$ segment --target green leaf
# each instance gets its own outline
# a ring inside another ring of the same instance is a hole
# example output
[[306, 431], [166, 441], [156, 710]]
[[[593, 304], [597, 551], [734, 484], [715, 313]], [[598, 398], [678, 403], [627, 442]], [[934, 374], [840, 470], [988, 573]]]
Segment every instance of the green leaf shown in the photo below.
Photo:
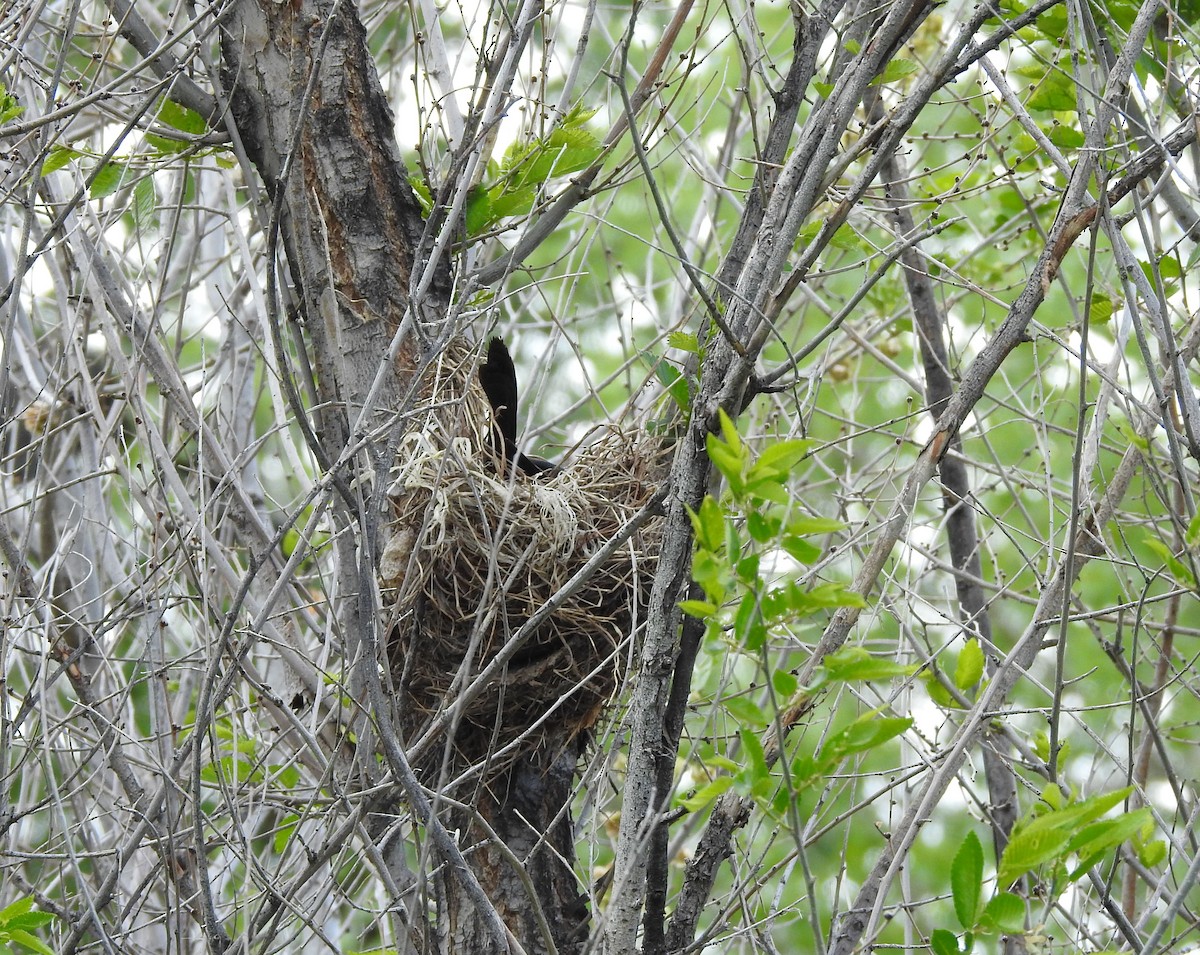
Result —
[[40, 955], [55, 955], [54, 950], [47, 945], [35, 936], [23, 930], [14, 930], [8, 933], [8, 940], [16, 943]]
[[911, 718], [885, 718], [878, 715], [879, 711], [873, 711], [860, 717], [843, 729], [827, 739], [821, 750], [821, 762], [830, 764], [838, 762], [851, 755], [876, 748], [907, 731], [914, 724]]
[[935, 929], [930, 936], [930, 948], [934, 955], [962, 955], [956, 935], [945, 929]]
[[844, 682], [858, 682], [891, 678], [911, 675], [917, 669], [913, 666], [903, 665], [884, 658], [871, 655], [865, 649], [858, 647], [845, 647], [826, 656], [821, 668], [829, 681]]
[[656, 376], [678, 408], [685, 413], [689, 411], [690, 403], [690, 394], [687, 380], [675, 365], [665, 360], [661, 360], [653, 367]]
[[1196, 589], [1196, 580], [1190, 569], [1172, 553], [1171, 549], [1161, 540], [1148, 536], [1145, 540], [1146, 546], [1160, 557], [1164, 562], [1174, 578], [1182, 585], [1190, 589]]
[[144, 176], [136, 185], [134, 189], [134, 195], [133, 212], [135, 220], [141, 228], [151, 225], [157, 205], [157, 196], [152, 176]]
[[775, 670], [772, 674], [771, 680], [774, 691], [782, 698], [789, 699], [795, 694], [799, 687], [799, 682], [796, 675], [786, 670]]
[[933, 673], [925, 673], [922, 678], [927, 692], [935, 704], [947, 709], [961, 709], [962, 705], [954, 697], [950, 692]]
[[164, 124], [188, 135], [200, 136], [208, 131], [207, 123], [200, 114], [185, 106], [180, 105], [169, 99], [165, 99], [160, 107], [157, 118]]
[[789, 477], [792, 471], [808, 454], [814, 443], [810, 441], [797, 439], [791, 439], [773, 443], [763, 450], [751, 468], [748, 477], [752, 479], [765, 479], [771, 476], [783, 478]]
[[1050, 71], [1035, 88], [1026, 105], [1030, 110], [1045, 111], [1074, 111], [1076, 107], [1076, 85], [1072, 78], [1056, 69]]
[[746, 764], [733, 780], [739, 792], [746, 795], [761, 796], [772, 783], [769, 768], [766, 762], [763, 748], [756, 731], [742, 728], [739, 732]]
[[433, 208], [433, 201], [432, 194], [428, 185], [424, 180], [414, 177], [410, 177], [409, 183], [421, 207], [423, 216], [427, 218]]
[[682, 612], [690, 616], [701, 619], [706, 619], [717, 613], [719, 609], [716, 605], [705, 601], [697, 600], [684, 600], [679, 602], [679, 606]]
[[1070, 833], [1059, 829], [1050, 828], [1023, 832], [1013, 838], [1004, 851], [998, 875], [998, 883], [1005, 886], [1010, 885], [1026, 873], [1047, 862], [1060, 860], [1066, 854], [1066, 848], [1070, 840]]
[[969, 931], [974, 928], [978, 919], [983, 877], [983, 849], [977, 836], [973, 831], [967, 833], [957, 852], [951, 865], [951, 889], [956, 915], [962, 928]]
[[190, 148], [190, 144], [184, 140], [162, 136], [151, 133], [147, 133], [144, 138], [147, 144], [151, 146], [159, 156], [173, 156], [184, 152]]
[[1070, 851], [1071, 842], [1078, 834], [1081, 827], [1098, 818], [1125, 799], [1132, 790], [1132, 786], [1127, 788], [1079, 802], [1060, 810], [1052, 810], [1018, 825], [1001, 859], [997, 880], [1000, 885], [1008, 886], [1022, 875], [1045, 863], [1062, 861]]
[[746, 515], [746, 527], [752, 539], [759, 544], [773, 542], [780, 534], [780, 522], [773, 514], [755, 510]]
[[24, 111], [24, 107], [20, 105], [17, 99], [11, 95], [3, 84], [0, 84], [0, 126], [21, 115]]
[[724, 543], [726, 518], [723, 509], [710, 495], [702, 501], [698, 512], [689, 511], [697, 543], [706, 550], [715, 553], [719, 551]]
[[964, 691], [968, 690], [975, 686], [983, 676], [984, 668], [984, 654], [977, 639], [970, 638], [959, 653], [954, 678], [954, 683], [957, 688]]
[[718, 408], [718, 415], [720, 428], [724, 442], [741, 457], [746, 457], [746, 450], [734, 423], [724, 408]]
[[497, 186], [488, 192], [491, 222], [497, 222], [501, 219], [526, 215], [533, 209], [536, 201], [536, 190], [531, 186], [512, 189], [505, 189]]
[[676, 804], [692, 812], [699, 811], [730, 789], [734, 781], [730, 776], [721, 775], [712, 780], [690, 795], [682, 797], [677, 797]]
[[1076, 881], [1101, 860], [1109, 850], [1136, 836], [1145, 825], [1153, 823], [1149, 808], [1144, 808], [1124, 813], [1110, 820], [1101, 821], [1088, 826], [1074, 836], [1067, 848], [1081, 857], [1079, 863], [1068, 876], [1069, 881]]
[[0, 925], [7, 925], [15, 918], [32, 910], [34, 904], [34, 900], [32, 896], [26, 896], [12, 903], [0, 911]]
[[117, 162], [106, 162], [96, 171], [89, 187], [89, 196], [93, 199], [101, 199], [113, 194], [120, 186], [126, 171], [125, 165]]
[[821, 549], [812, 543], [789, 534], [781, 539], [780, 546], [794, 559], [803, 564], [813, 564], [823, 555]]
[[1161, 864], [1167, 855], [1167, 843], [1163, 840], [1156, 840], [1141, 846], [1138, 850], [1139, 861], [1147, 868], [1153, 868]]
[[695, 334], [681, 331], [676, 331], [668, 334], [667, 339], [668, 346], [691, 354], [699, 354], [700, 348], [698, 339]]
[[753, 591], [743, 595], [734, 619], [734, 638], [745, 651], [753, 653], [759, 650], [765, 642], [767, 633], [761, 615], [757, 596]]
[[15, 916], [6, 923], [0, 923], [0, 927], [10, 930], [20, 929], [28, 930], [42, 927], [59, 917], [52, 913], [40, 911], [31, 911]]
[[1104, 323], [1109, 321], [1114, 313], [1115, 307], [1111, 297], [1097, 292], [1091, 299], [1089, 311], [1089, 321], [1093, 323]]
[[469, 190], [465, 205], [465, 223], [467, 234], [472, 237], [477, 236], [486, 231], [496, 220], [491, 207], [491, 199], [487, 190], [478, 185]]
[[731, 696], [722, 700], [721, 706], [740, 726], [761, 728], [766, 726], [768, 722], [767, 715], [756, 701], [747, 696]]
[[1082, 132], [1072, 127], [1059, 124], [1052, 127], [1048, 134], [1049, 140], [1056, 146], [1064, 150], [1070, 150], [1077, 149], [1083, 146], [1086, 140]]
[[869, 83], [873, 86], [891, 83], [917, 72], [918, 66], [914, 61], [903, 59], [894, 59], [889, 61], [883, 73], [876, 77]]
[[791, 496], [776, 477], [753, 479], [748, 475], [744, 483], [744, 494], [749, 496], [758, 504], [768, 503], [786, 507], [792, 500]]
[[835, 89], [835, 84], [813, 81], [812, 86], [822, 99], [828, 99], [830, 95]]
[[1198, 510], [1196, 515], [1190, 520], [1185, 536], [1185, 540], [1188, 545], [1193, 547], [1200, 543], [1200, 510]]
[[63, 146], [54, 146], [50, 150], [41, 168], [41, 175], [45, 176], [64, 167], [74, 160], [80, 158], [83, 154], [77, 150]]
[[1008, 892], [1001, 892], [992, 898], [986, 906], [980, 920], [982, 924], [992, 926], [998, 930], [1010, 934], [1019, 934], [1025, 931], [1025, 903], [1019, 896]]
[[839, 520], [815, 516], [806, 516], [800, 515], [789, 520], [787, 526], [788, 534], [809, 536], [833, 533], [845, 529], [845, 524]]

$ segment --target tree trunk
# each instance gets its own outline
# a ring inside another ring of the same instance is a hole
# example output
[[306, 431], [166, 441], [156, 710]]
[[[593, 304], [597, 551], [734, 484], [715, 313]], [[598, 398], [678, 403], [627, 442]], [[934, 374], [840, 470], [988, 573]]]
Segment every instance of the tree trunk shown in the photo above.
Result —
[[[420, 261], [419, 248], [425, 224], [394, 141], [394, 122], [367, 51], [364, 31], [353, 4], [313, 0], [288, 5], [242, 0], [231, 5], [222, 26], [223, 78], [232, 108], [232, 122], [274, 205], [261, 205], [263, 227], [278, 227], [288, 262], [294, 306], [313, 365], [317, 387], [314, 454], [342, 479], [337, 573], [349, 656], [374, 666], [379, 645], [378, 580], [370, 588], [357, 585], [374, 575], [385, 542], [379, 520], [388, 473], [404, 411], [412, 406], [433, 349], [426, 342], [447, 340], [448, 263]], [[544, 759], [525, 760], [482, 788], [479, 804], [447, 823], [458, 832], [462, 854], [496, 911], [482, 913], [451, 864], [441, 868], [438, 929], [423, 934], [444, 950], [460, 953], [496, 951], [495, 913], [527, 952], [548, 951], [546, 928], [560, 953], [577, 951], [587, 927], [586, 909], [573, 873], [574, 843], [568, 807], [579, 746], [560, 739], [547, 742]], [[379, 783], [373, 744], [359, 759], [364, 786]], [[379, 733], [394, 733], [397, 714], [374, 712]], [[424, 283], [432, 290], [425, 301], [414, 302], [410, 290]], [[361, 750], [376, 737], [362, 724], [356, 728]], [[362, 675], [351, 685], [359, 699], [366, 699]], [[275, 307], [276, 337], [282, 339], [279, 304]], [[273, 284], [280, 303], [289, 294]], [[347, 494], [352, 481], [359, 494]]]

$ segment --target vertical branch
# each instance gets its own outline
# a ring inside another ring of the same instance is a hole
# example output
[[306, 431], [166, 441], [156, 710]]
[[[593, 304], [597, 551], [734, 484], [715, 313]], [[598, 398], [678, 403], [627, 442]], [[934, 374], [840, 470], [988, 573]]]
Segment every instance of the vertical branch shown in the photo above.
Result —
[[[957, 571], [954, 580], [965, 632], [976, 636], [987, 650], [988, 672], [993, 674], [998, 662], [982, 582], [984, 578], [969, 476], [962, 454], [962, 438], [956, 433], [938, 464], [952, 565]], [[954, 391], [946, 342], [946, 319], [937, 303], [935, 291], [922, 255], [915, 245], [905, 244], [901, 257], [925, 376], [926, 402], [934, 422], [940, 416]], [[989, 731], [983, 739], [983, 753], [989, 794], [994, 846], [997, 860], [1002, 856], [1017, 815], [1017, 789], [1011, 766], [1010, 747], [1001, 734]], [[906, 182], [908, 174], [900, 155], [894, 151], [884, 160], [883, 173], [889, 207], [901, 237], [916, 233]], [[877, 98], [872, 113], [881, 119], [882, 105]]]

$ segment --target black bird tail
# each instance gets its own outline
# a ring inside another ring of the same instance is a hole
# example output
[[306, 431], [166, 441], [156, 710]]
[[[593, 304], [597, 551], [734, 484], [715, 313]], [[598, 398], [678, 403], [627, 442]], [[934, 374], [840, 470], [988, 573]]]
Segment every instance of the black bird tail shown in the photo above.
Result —
[[499, 336], [489, 340], [487, 357], [479, 369], [479, 379], [492, 408], [501, 446], [506, 462], [514, 462], [526, 476], [541, 473], [556, 467], [553, 463], [540, 458], [529, 457], [519, 452], [517, 445], [518, 407], [518, 390], [515, 366], [508, 350]]

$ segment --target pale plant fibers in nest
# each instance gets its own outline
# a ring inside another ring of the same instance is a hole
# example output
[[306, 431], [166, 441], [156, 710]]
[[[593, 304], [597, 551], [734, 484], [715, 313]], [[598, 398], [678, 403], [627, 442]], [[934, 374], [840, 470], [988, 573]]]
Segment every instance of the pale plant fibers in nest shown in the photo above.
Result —
[[[594, 724], [620, 681], [653, 574], [658, 541], [656, 524], [645, 525], [606, 559], [576, 592], [525, 640], [500, 677], [464, 706], [456, 702], [459, 693], [530, 617], [641, 510], [653, 493], [661, 443], [612, 428], [557, 470], [532, 477], [506, 468], [492, 437], [492, 411], [477, 382], [473, 358], [458, 349], [438, 369], [424, 403], [423, 428], [407, 436], [397, 456], [388, 492], [393, 504], [390, 538], [380, 561], [385, 605], [391, 607], [389, 650], [405, 733], [412, 740], [440, 710], [458, 705], [453, 761], [460, 769], [495, 753], [504, 763], [538, 745], [563, 745]], [[426, 769], [441, 763], [440, 745], [418, 761]]]

